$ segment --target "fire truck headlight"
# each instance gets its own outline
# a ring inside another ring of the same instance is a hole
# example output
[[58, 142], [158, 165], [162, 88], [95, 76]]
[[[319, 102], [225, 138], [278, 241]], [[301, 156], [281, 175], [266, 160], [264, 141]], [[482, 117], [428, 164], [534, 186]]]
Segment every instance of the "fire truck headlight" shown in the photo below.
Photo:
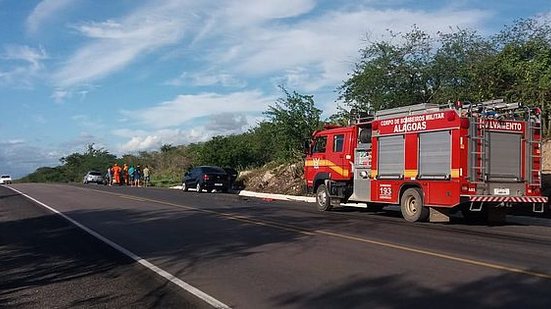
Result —
[[361, 173], [360, 171], [360, 176], [363, 178], [367, 178], [369, 174], [368, 173], [367, 171], [362, 171]]

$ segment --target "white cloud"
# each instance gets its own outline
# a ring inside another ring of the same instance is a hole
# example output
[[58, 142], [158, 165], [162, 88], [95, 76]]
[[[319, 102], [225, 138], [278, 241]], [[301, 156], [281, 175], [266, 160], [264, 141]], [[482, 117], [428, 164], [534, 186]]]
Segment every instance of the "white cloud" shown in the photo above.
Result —
[[61, 89], [57, 89], [55, 90], [54, 90], [50, 97], [51, 98], [57, 103], [61, 103], [72, 96], [71, 92]]
[[36, 32], [41, 26], [45, 21], [54, 17], [62, 10], [75, 1], [69, 0], [43, 0], [34, 8], [31, 14], [27, 17], [26, 24], [27, 30], [32, 33]]
[[336, 87], [353, 68], [367, 33], [377, 40], [389, 30], [408, 31], [414, 23], [426, 31], [434, 32], [456, 26], [476, 26], [488, 18], [490, 13], [478, 10], [451, 8], [428, 12], [403, 9], [377, 9], [363, 5], [348, 5], [319, 14], [308, 16], [316, 7], [315, 0], [269, 0], [261, 1], [251, 0], [219, 2], [215, 1], [194, 2], [190, 1], [164, 0], [143, 7], [122, 18], [84, 23], [73, 27], [90, 41], [75, 52], [54, 75], [57, 86], [68, 87], [99, 79], [122, 69], [139, 57], [173, 44], [179, 44], [177, 48], [188, 52], [165, 51], [165, 55], [178, 55], [185, 58], [183, 63], [195, 62], [200, 68], [187, 69], [185, 74], [164, 83], [171, 85], [246, 87], [244, 80], [269, 75], [277, 75], [281, 79], [304, 90], [316, 90], [323, 87]]
[[167, 1], [157, 2], [142, 8], [123, 18], [119, 21], [109, 20], [102, 22], [89, 22], [75, 27], [81, 34], [91, 40], [73, 54], [54, 75], [54, 80], [59, 86], [68, 87], [95, 80], [122, 69], [138, 57], [164, 46], [177, 43], [183, 36], [184, 32], [187, 28], [186, 24], [190, 21], [184, 7], [186, 2], [176, 1]]
[[119, 138], [127, 141], [117, 145], [117, 152], [122, 154], [129, 153], [134, 153], [140, 151], [145, 151], [158, 150], [162, 145], [167, 144], [179, 145], [206, 141], [217, 135], [239, 134], [244, 132], [253, 127], [265, 118], [258, 115], [248, 115], [240, 113], [228, 113], [215, 114], [208, 117], [205, 124], [189, 124], [182, 128], [144, 130], [120, 129], [114, 130], [110, 133]]
[[242, 0], [238, 1], [230, 1], [227, 6], [222, 6], [220, 11], [222, 18], [227, 20], [232, 27], [249, 27], [254, 24], [258, 24], [268, 20], [288, 18], [302, 15], [312, 10], [316, 4], [314, 0], [266, 0], [262, 1], [254, 0]]
[[184, 72], [177, 78], [165, 82], [165, 84], [173, 86], [182, 86], [186, 85], [199, 86], [207, 86], [220, 85], [224, 87], [239, 88], [243, 88], [248, 84], [244, 81], [239, 79], [235, 76], [231, 74], [224, 73], [216, 74], [211, 74], [200, 72], [191, 74], [187, 72]]
[[203, 134], [196, 129], [185, 130], [177, 129], [164, 129], [151, 131], [123, 129], [119, 129], [112, 132], [115, 136], [126, 139], [128, 140], [121, 144], [117, 145], [117, 152], [123, 154], [146, 150], [150, 151], [159, 149], [164, 144], [173, 144], [175, 145], [206, 140], [211, 137]]
[[205, 129], [209, 131], [218, 132], [222, 134], [241, 133], [244, 127], [247, 127], [249, 124], [246, 114], [232, 113], [221, 113], [212, 115], [206, 124]]
[[58, 88], [54, 89], [50, 97], [56, 103], [63, 103], [66, 101], [76, 97], [80, 102], [84, 101], [90, 91], [97, 87], [93, 85], [81, 85], [81, 86], [68, 89], [62, 88]]
[[3, 174], [9, 174], [14, 178], [19, 178], [33, 171], [39, 167], [57, 165], [58, 161], [61, 156], [59, 152], [50, 149], [50, 150], [40, 147], [34, 146], [24, 140], [20, 139], [16, 140], [0, 141], [0, 172]]
[[4, 70], [0, 70], [0, 84], [7, 85], [14, 85], [18, 87], [30, 87], [33, 81], [42, 71], [44, 67], [42, 62], [46, 59], [48, 59], [46, 52], [42, 47], [34, 48], [23, 45], [6, 45], [0, 55], [0, 59], [4, 65], [3, 66], [9, 69]]
[[34, 122], [43, 125], [48, 123], [48, 122], [47, 118], [45, 116], [38, 114], [34, 114], [36, 115], [32, 115], [31, 118]]
[[78, 126], [86, 130], [95, 131], [97, 131], [106, 128], [106, 124], [102, 118], [95, 115], [89, 116], [91, 115], [77, 114], [79, 115], [74, 115], [70, 117]]
[[87, 150], [89, 145], [93, 144], [95, 149], [101, 149], [106, 147], [104, 143], [102, 138], [96, 136], [88, 132], [83, 131], [79, 133], [79, 135], [67, 141], [60, 144], [60, 147], [63, 149], [64, 153], [73, 153], [77, 152], [81, 153]]
[[[213, 66], [223, 67], [236, 75], [257, 76], [277, 74], [297, 85], [309, 90], [313, 90], [326, 86], [337, 86], [353, 68], [358, 56], [358, 50], [363, 46], [367, 33], [372, 39], [377, 40], [387, 33], [387, 28], [399, 32], [409, 31], [413, 23], [430, 33], [456, 26], [463, 27], [474, 26], [483, 22], [489, 16], [488, 12], [477, 10], [446, 10], [431, 12], [407, 10], [379, 10], [367, 7], [358, 7], [348, 10], [332, 11], [316, 17], [289, 24], [273, 23], [255, 27], [244, 28], [239, 36], [227, 36], [224, 40], [224, 44], [207, 56]], [[214, 28], [227, 29], [223, 24]], [[234, 18], [240, 18], [237, 14]]]
[[[122, 69], [139, 57], [166, 46], [182, 42], [187, 32], [193, 44], [201, 39], [203, 33], [207, 34], [211, 30], [218, 32], [218, 29], [211, 29], [209, 25], [217, 25], [216, 20], [223, 20], [227, 31], [233, 30], [244, 27], [251, 27], [269, 20], [285, 18], [298, 16], [311, 10], [316, 3], [312, 0], [272, 0], [258, 1], [254, 0], [221, 2], [215, 1], [195, 2], [191, 1], [166, 0], [162, 1], [151, 1], [145, 6], [120, 19], [111, 19], [100, 22], [87, 22], [72, 27], [90, 41], [75, 52], [61, 67], [53, 76], [55, 84], [64, 88], [99, 79]], [[217, 83], [241, 86], [243, 84], [229, 75], [223, 74], [218, 76]], [[173, 80], [171, 84], [177, 84], [179, 80]]]
[[2, 59], [7, 60], [20, 60], [29, 63], [32, 67], [37, 68], [41, 67], [41, 61], [48, 58], [44, 48], [40, 47], [36, 49], [28, 46], [20, 45], [8, 45], [4, 47], [4, 51], [1, 56]]
[[163, 102], [153, 107], [130, 111], [122, 111], [123, 116], [130, 119], [134, 119], [152, 128], [167, 128], [184, 125], [191, 120], [201, 117], [205, 117], [212, 114], [227, 113], [258, 113], [266, 110], [267, 106], [275, 101], [275, 98], [263, 95], [260, 91], [245, 91], [241, 92], [236, 92], [224, 95], [213, 93], [205, 93], [194, 95], [180, 95], [170, 101]]

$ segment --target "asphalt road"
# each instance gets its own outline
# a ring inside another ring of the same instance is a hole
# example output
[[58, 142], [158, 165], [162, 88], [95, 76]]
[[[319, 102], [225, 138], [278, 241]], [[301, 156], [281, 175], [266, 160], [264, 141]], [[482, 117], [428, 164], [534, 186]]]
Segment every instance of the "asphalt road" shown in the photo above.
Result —
[[[457, 217], [451, 224], [405, 223], [394, 210], [375, 214], [359, 209], [344, 209], [328, 213], [317, 213], [311, 204], [247, 199], [230, 194], [185, 192], [172, 190], [117, 187], [19, 184], [12, 187], [54, 208], [70, 218], [224, 304], [237, 308], [347, 308], [444, 306], [448, 308], [551, 308], [551, 225], [548, 219], [526, 218], [511, 218], [511, 223], [500, 226], [467, 225]], [[170, 283], [63, 220], [6, 188], [0, 188], [0, 264], [2, 268], [0, 286], [0, 304], [43, 304], [47, 307], [98, 304], [102, 307], [178, 307], [205, 304], [175, 284]]]
[[37, 205], [26, 198], [0, 185], [0, 308], [122, 308], [126, 307], [139, 308], [208, 308], [208, 306], [167, 283], [167, 281], [139, 266], [131, 259], [91, 236], [59, 216]]

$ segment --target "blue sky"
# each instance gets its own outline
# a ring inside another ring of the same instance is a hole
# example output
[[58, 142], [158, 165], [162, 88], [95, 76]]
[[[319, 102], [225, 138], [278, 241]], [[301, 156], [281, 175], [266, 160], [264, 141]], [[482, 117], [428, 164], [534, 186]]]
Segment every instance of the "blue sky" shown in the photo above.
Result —
[[387, 29], [407, 32], [413, 24], [431, 33], [457, 26], [476, 29], [485, 34], [491, 34], [518, 18], [536, 17], [551, 19], [551, 1], [547, 0], [457, 0], [453, 1], [375, 0], [354, 1], [306, 0], [243, 0], [237, 1], [147, 0], [24, 0], [0, 0], [0, 172], [20, 177], [42, 166], [56, 166], [60, 157], [78, 151], [83, 152], [87, 144], [93, 143], [117, 155], [157, 149], [163, 144], [183, 144], [207, 140], [214, 135], [243, 132], [262, 119], [262, 112], [281, 95], [277, 85], [283, 84], [290, 90], [313, 95], [317, 105], [329, 116], [336, 108], [337, 88], [351, 71], [366, 38], [377, 39], [385, 35]]

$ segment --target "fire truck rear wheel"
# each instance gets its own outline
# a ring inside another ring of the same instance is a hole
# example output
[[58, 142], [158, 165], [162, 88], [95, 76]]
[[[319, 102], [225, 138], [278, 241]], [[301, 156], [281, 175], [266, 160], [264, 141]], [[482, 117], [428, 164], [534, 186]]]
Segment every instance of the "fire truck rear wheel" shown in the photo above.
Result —
[[403, 216], [406, 221], [411, 222], [426, 221], [428, 218], [430, 213], [428, 208], [424, 206], [421, 193], [418, 189], [414, 188], [409, 188], [404, 191], [401, 198], [401, 212]]
[[327, 211], [331, 210], [332, 206], [331, 205], [331, 199], [329, 198], [325, 184], [320, 184], [322, 185], [319, 185], [316, 191], [316, 204], [319, 210], [322, 211]]

